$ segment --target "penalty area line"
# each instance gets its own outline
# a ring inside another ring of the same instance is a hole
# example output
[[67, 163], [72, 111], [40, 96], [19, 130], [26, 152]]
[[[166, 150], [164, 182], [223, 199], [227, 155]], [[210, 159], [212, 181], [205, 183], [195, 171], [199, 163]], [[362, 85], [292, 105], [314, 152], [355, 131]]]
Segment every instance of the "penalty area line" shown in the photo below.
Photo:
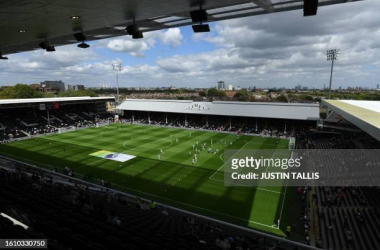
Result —
[[[248, 143], [247, 141], [237, 152], [234, 152], [236, 153], [232, 155], [229, 160], [231, 159], [245, 147]], [[210, 181], [214, 175], [218, 172], [219, 172], [220, 169], [223, 168], [226, 163], [226, 161], [222, 166], [215, 171], [209, 178]]]

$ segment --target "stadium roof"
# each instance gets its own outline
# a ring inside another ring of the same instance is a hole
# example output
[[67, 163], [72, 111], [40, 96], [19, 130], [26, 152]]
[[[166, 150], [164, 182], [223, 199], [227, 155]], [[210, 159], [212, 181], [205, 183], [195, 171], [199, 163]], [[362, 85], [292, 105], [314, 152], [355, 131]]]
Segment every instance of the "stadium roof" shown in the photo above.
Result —
[[42, 98], [22, 99], [0, 99], [0, 106], [11, 105], [26, 104], [47, 103], [52, 103], [58, 102], [60, 103], [65, 102], [69, 102], [96, 101], [113, 101], [116, 99], [113, 97], [91, 97], [88, 96], [84, 97], [69, 97], [49, 98]]
[[380, 101], [364, 101], [342, 100], [324, 100], [323, 102], [329, 108], [334, 111], [340, 115], [345, 119], [369, 134], [375, 138], [380, 141]]
[[[133, 24], [135, 20], [141, 31], [145, 32], [192, 24], [189, 11], [199, 10], [201, 3], [203, 9], [207, 11], [208, 22], [228, 19], [294, 10], [301, 10], [295, 15], [302, 15], [304, 0], [211, 0], [207, 1], [171, 0], [117, 0], [113, 1], [97, 0], [66, 1], [56, 0], [35, 0], [31, 1], [25, 0], [1, 2], [0, 46], [4, 54], [9, 54], [39, 49], [39, 44], [46, 41], [55, 46], [78, 43], [77, 39], [72, 34], [83, 33], [86, 40], [95, 40], [126, 35], [125, 28], [129, 25]], [[319, 0], [318, 7], [324, 6], [361, 0]]]
[[210, 102], [202, 102], [171, 100], [152, 100], [132, 99], [128, 99], [118, 106], [119, 110], [138, 111], [165, 112], [172, 113], [194, 114], [211, 115], [231, 116], [248, 117], [273, 118], [285, 119], [308, 120], [319, 120], [319, 104], [273, 103], [243, 102], [224, 102], [220, 101]]

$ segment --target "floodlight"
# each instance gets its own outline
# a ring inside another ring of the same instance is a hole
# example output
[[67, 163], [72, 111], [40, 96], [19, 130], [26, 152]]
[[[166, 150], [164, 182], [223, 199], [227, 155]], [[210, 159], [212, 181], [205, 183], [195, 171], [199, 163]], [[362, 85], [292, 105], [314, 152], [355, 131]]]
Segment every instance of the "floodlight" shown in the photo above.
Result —
[[332, 98], [331, 97], [331, 91], [332, 81], [333, 71], [334, 61], [339, 59], [340, 50], [338, 49], [334, 49], [332, 50], [328, 50], [326, 51], [327, 57], [327, 61], [331, 61], [332, 62], [331, 67], [330, 79], [329, 86], [328, 99]]

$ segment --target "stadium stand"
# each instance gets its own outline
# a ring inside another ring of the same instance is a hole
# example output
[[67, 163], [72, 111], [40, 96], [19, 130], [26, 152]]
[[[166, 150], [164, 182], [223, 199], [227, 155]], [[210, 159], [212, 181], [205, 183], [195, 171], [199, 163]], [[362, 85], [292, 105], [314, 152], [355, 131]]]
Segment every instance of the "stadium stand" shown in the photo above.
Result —
[[[302, 244], [257, 231], [250, 230], [181, 210], [111, 189], [109, 184], [103, 182], [98, 185], [91, 183], [91, 176], [80, 176], [68, 168], [61, 174], [5, 158], [0, 157], [0, 213], [6, 214], [27, 226], [28, 230], [0, 215], [0, 234], [10, 238], [24, 238], [28, 239], [47, 238], [49, 242], [49, 249], [279, 249], [315, 249], [307, 245], [313, 245], [321, 249], [374, 249], [380, 249], [379, 230], [380, 223], [379, 196], [379, 189], [374, 187], [300, 187], [296, 190], [302, 200], [302, 213], [298, 223], [304, 231]], [[362, 131], [358, 133], [339, 131], [335, 128], [322, 131], [310, 130], [316, 121], [270, 118], [262, 118], [238, 116], [233, 117], [212, 115], [172, 113], [148, 111], [127, 111], [120, 117], [123, 122], [219, 131], [269, 135], [276, 134], [297, 136], [297, 148], [312, 149], [380, 149], [380, 142], [371, 136]], [[58, 131], [62, 128], [73, 127], [90, 127], [98, 123], [109, 123], [115, 119], [111, 114], [92, 109], [92, 104], [73, 103], [69, 105], [60, 105], [60, 109], [50, 109], [48, 116], [46, 111], [36, 109], [32, 115], [28, 107], [12, 107], [0, 109], [1, 118], [0, 127], [2, 141]], [[324, 171], [330, 171], [327, 166]]]
[[49, 249], [177, 249], [275, 249], [279, 250], [294, 249], [314, 249], [277, 237], [226, 225], [172, 208], [161, 205], [152, 206], [152, 202], [137, 197], [133, 197], [102, 187], [97, 186], [52, 172], [15, 162], [2, 158], [0, 164], [7, 169], [0, 169], [0, 211], [28, 226], [28, 230], [17, 226], [10, 221], [0, 216], [0, 233], [10, 239], [23, 238], [28, 239], [47, 238], [49, 243]]
[[122, 118], [124, 122], [178, 127], [196, 129], [204, 129], [216, 131], [233, 132], [251, 134], [257, 134], [269, 136], [276, 135], [288, 137], [305, 130], [309, 130], [310, 126], [315, 128], [319, 117], [319, 104], [270, 103], [225, 102], [216, 101], [212, 102], [178, 101], [174, 100], [140, 100], [128, 99], [117, 108], [124, 111]]
[[248, 134], [265, 135], [267, 136], [276, 135], [288, 137], [292, 136], [304, 130], [309, 130], [310, 127], [315, 127], [315, 122], [305, 121], [299, 121], [276, 119], [269, 119], [249, 117], [234, 117], [232, 122], [230, 123], [229, 117], [225, 116], [211, 116], [207, 117], [199, 115], [188, 115], [185, 120], [185, 116], [181, 114], [168, 114], [166, 123], [166, 115], [162, 113], [149, 112], [150, 114], [150, 118], [148, 118], [148, 112], [134, 112], [134, 118], [132, 119], [132, 112], [124, 112], [124, 114], [121, 118], [124, 123], [130, 123], [152, 125], [175, 127], [192, 129], [211, 130], [211, 131], [241, 133]]
[[5, 100], [0, 101], [0, 115], [1, 119], [0, 132], [0, 142], [4, 143], [15, 139], [47, 134], [57, 132], [61, 129], [75, 127], [75, 128], [96, 126], [98, 124], [108, 123], [114, 120], [111, 114], [106, 112], [106, 102], [113, 101], [113, 98], [103, 98], [99, 99], [83, 98], [51, 98], [47, 103], [45, 99], [41, 99], [37, 103], [35, 99], [16, 100], [9, 101]]
[[[314, 213], [315, 220], [313, 223], [319, 227], [316, 233], [316, 246], [325, 249], [380, 249], [380, 244], [379, 236], [380, 216], [379, 204], [378, 202], [380, 195], [379, 188], [375, 187], [357, 187], [345, 186], [341, 187], [321, 186], [313, 189], [308, 199], [312, 199], [310, 214]], [[304, 148], [315, 149], [380, 149], [380, 142], [367, 134], [357, 133], [321, 134], [316, 133], [306, 136], [299, 136], [300, 143]], [[331, 171], [329, 164], [320, 169], [327, 172]], [[330, 158], [331, 164], [335, 163]], [[337, 159], [341, 156], [336, 155]]]

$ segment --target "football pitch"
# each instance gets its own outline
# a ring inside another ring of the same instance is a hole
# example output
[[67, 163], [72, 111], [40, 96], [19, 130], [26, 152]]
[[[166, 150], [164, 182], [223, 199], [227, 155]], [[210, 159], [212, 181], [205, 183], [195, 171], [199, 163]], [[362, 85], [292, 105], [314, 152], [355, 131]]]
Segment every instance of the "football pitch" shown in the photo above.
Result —
[[[282, 223], [282, 216], [288, 208], [285, 201], [286, 187], [230, 187], [225, 185], [223, 169], [225, 150], [287, 149], [289, 141], [285, 139], [280, 139], [278, 145], [275, 138], [271, 138], [204, 131], [142, 125], [113, 124], [106, 127], [84, 129], [65, 133], [17, 141], [11, 143], [0, 145], [0, 154], [5, 156], [41, 167], [51, 169], [55, 167], [61, 170], [66, 167], [73, 168], [76, 174], [93, 174], [93, 179], [97, 181], [103, 180], [111, 183], [113, 188], [179, 208], [239, 225], [253, 228], [279, 235], [285, 235], [283, 231], [286, 226]], [[192, 160], [194, 153], [193, 146], [200, 150], [195, 165]], [[201, 150], [202, 143], [206, 143], [205, 149]], [[207, 152], [211, 146], [213, 153]], [[115, 157], [112, 153], [122, 154]], [[108, 153], [109, 157], [101, 158]], [[280, 226], [276, 224], [281, 219]]]

